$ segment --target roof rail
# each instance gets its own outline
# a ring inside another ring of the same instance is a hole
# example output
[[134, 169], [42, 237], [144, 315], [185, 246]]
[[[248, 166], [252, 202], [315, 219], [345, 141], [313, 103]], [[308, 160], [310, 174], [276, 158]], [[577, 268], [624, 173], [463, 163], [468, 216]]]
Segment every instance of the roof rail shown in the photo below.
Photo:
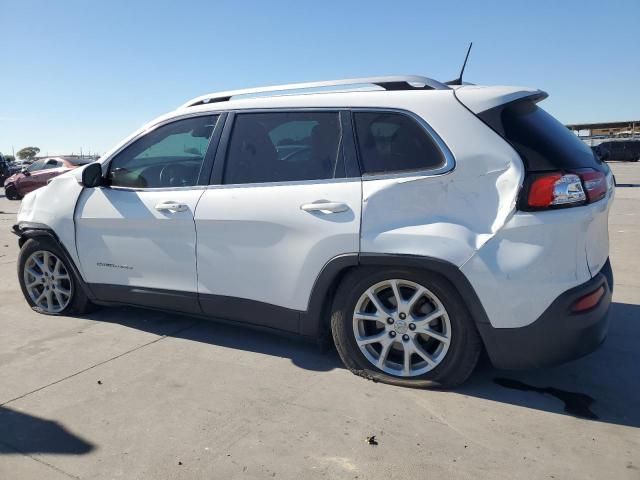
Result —
[[389, 76], [369, 77], [324, 81], [310, 82], [252, 88], [213, 93], [197, 97], [183, 104], [180, 108], [184, 108], [211, 103], [227, 101], [236, 96], [247, 95], [258, 95], [271, 92], [282, 92], [296, 90], [317, 89], [338, 86], [373, 85], [378, 86], [386, 90], [445, 90], [451, 88], [446, 85], [430, 78], [419, 76], [410, 75], [408, 76]]

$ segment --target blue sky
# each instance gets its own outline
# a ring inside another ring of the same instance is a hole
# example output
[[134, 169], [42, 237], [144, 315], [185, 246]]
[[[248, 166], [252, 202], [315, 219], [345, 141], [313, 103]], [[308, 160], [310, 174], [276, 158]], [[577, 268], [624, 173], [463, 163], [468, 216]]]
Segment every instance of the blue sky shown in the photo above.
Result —
[[40, 146], [42, 153], [103, 152], [139, 126], [193, 97], [212, 91], [291, 82], [386, 74], [420, 74], [443, 80], [455, 78], [469, 40], [475, 43], [465, 76], [468, 81], [483, 84], [510, 84], [540, 87], [551, 94], [542, 105], [563, 122], [640, 119], [640, 0], [600, 1], [363, 1], [161, 1], [0, 0], [1, 37], [0, 42], [0, 152], [8, 153], [28, 145]]

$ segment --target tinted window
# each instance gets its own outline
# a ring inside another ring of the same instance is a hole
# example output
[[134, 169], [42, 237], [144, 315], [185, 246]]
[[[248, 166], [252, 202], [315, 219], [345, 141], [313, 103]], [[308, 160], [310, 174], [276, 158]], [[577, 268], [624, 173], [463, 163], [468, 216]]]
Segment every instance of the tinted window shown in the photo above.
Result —
[[356, 112], [354, 115], [360, 158], [364, 173], [379, 173], [431, 169], [444, 165], [445, 161], [442, 153], [422, 127], [412, 118], [404, 114], [376, 112]]
[[559, 169], [571, 169], [587, 167], [600, 168], [600, 162], [589, 147], [567, 128], [552, 116], [532, 102], [527, 100], [514, 103], [481, 113], [479, 117], [510, 142], [522, 158], [529, 171], [539, 171]]
[[223, 182], [227, 184], [236, 184], [327, 179], [345, 175], [337, 173], [340, 155], [341, 130], [338, 112], [275, 112], [273, 113], [255, 113], [238, 114], [235, 121], [228, 149]]
[[116, 186], [145, 188], [174, 187], [192, 186], [196, 184], [200, 171], [217, 118], [217, 116], [203, 116], [181, 120], [159, 127], [138, 140], [114, 157], [110, 163], [108, 177], [111, 185]]
[[43, 169], [48, 169], [57, 168], [63, 166], [63, 162], [55, 160], [47, 160], [44, 166], [43, 165]]

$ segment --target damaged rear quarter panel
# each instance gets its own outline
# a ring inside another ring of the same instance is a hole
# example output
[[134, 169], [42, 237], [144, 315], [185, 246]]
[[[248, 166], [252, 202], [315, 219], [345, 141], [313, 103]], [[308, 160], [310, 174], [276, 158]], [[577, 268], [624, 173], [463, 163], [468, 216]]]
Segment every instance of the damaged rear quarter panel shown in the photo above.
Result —
[[446, 143], [455, 159], [455, 167], [451, 172], [430, 176], [428, 172], [410, 173], [372, 179], [363, 178], [363, 207], [361, 237], [361, 251], [365, 253], [388, 253], [421, 255], [442, 259], [460, 267], [500, 229], [514, 212], [518, 192], [524, 177], [524, 168], [518, 155], [511, 147], [454, 99], [452, 95], [430, 97], [428, 104], [406, 107], [422, 117]]

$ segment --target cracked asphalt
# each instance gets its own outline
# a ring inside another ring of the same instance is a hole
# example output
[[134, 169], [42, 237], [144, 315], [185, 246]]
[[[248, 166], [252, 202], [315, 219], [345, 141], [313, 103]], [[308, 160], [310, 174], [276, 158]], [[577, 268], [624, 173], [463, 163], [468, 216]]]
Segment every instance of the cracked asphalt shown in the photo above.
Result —
[[[414, 390], [375, 384], [345, 371], [334, 351], [322, 352], [316, 347], [290, 338], [177, 315], [127, 308], [102, 309], [86, 317], [46, 317], [31, 311], [22, 297], [16, 277], [17, 241], [9, 231], [19, 203], [6, 200], [0, 189], [0, 479], [81, 479], [342, 478], [415, 478], [508, 479], [521, 478], [640, 479], [640, 200], [640, 164], [611, 163], [620, 186], [610, 219], [611, 256], [616, 282], [609, 337], [598, 352], [560, 367], [527, 372], [496, 371], [485, 361], [464, 387], [452, 392]], [[582, 418], [578, 404], [598, 418]], [[366, 439], [374, 434], [378, 445], [370, 445]]]

